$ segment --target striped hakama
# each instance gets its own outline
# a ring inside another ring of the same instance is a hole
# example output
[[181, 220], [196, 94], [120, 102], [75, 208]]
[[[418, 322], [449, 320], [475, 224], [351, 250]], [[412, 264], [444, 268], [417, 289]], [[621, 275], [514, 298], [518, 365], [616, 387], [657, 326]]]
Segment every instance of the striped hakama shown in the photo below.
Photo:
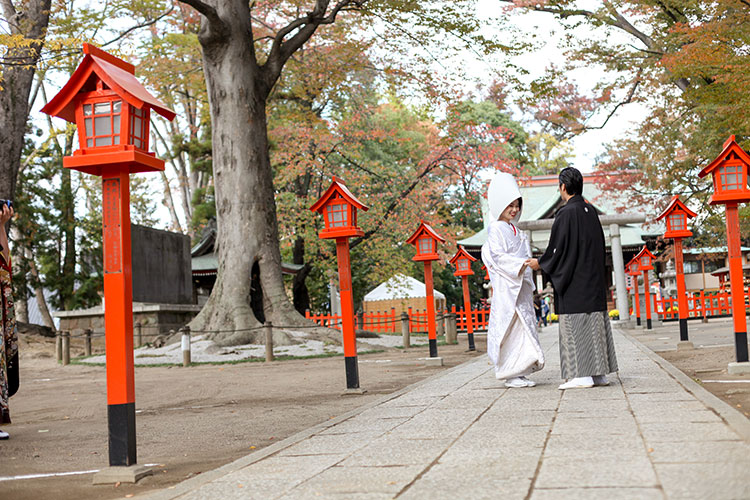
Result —
[[559, 341], [562, 379], [591, 376], [604, 375], [617, 371], [618, 369], [610, 322], [607, 310], [588, 313], [559, 314]]

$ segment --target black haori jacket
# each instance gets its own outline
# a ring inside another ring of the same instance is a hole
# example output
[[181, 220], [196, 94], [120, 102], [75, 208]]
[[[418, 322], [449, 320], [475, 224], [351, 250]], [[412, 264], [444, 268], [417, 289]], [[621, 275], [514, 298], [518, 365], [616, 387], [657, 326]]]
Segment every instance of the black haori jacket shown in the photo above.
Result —
[[555, 313], [560, 314], [570, 314], [606, 311], [607, 307], [606, 295], [607, 291], [606, 268], [605, 262], [606, 254], [604, 234], [595, 209], [581, 195], [571, 197], [566, 204], [558, 210], [551, 231], [549, 243], [545, 252], [539, 260], [539, 264], [543, 271], [550, 276], [555, 293]]

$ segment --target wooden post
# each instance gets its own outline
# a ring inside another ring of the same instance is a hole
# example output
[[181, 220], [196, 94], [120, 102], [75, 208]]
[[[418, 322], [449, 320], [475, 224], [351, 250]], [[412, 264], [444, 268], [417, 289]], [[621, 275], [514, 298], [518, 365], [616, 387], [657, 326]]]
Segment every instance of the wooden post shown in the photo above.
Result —
[[426, 293], [427, 323], [428, 331], [429, 355], [432, 359], [438, 357], [437, 341], [436, 336], [435, 308], [433, 283], [432, 262], [427, 260], [424, 263], [424, 270]]
[[439, 315], [436, 315], [437, 336], [441, 336], [445, 337], [446, 333], [444, 319], [444, 312], [440, 312]]
[[403, 348], [411, 348], [410, 341], [409, 314], [405, 312], [401, 312], [401, 327], [403, 342]]
[[732, 313], [735, 337], [735, 345], [737, 362], [748, 362], [748, 354], [747, 323], [744, 296], [743, 266], [742, 261], [738, 208], [736, 203], [726, 204], [726, 222], [728, 246], [729, 272], [730, 287], [732, 300]]
[[187, 325], [179, 329], [181, 333], [181, 344], [183, 356], [183, 367], [187, 367], [191, 365], [191, 338], [190, 329]]
[[136, 322], [135, 324], [136, 338], [136, 346], [139, 347], [143, 345], [142, 338], [142, 326], [141, 322]]
[[273, 342], [273, 327], [271, 322], [264, 322], [265, 344], [265, 361], [270, 362], [274, 361]]
[[84, 347], [86, 356], [91, 356], [92, 352], [92, 330], [90, 329], [86, 329], [84, 333], [85, 337], [84, 342], [85, 340], [85, 345]]
[[357, 321], [356, 328], [359, 329], [363, 330], [365, 329], [364, 322], [364, 311], [361, 310], [357, 312]]
[[449, 313], [447, 316], [447, 321], [446, 342], [450, 344], [458, 344], [456, 313]]
[[63, 332], [62, 331], [58, 331], [56, 335], [56, 359], [58, 363], [62, 363], [62, 336]]
[[70, 361], [70, 332], [64, 330], [62, 340], [62, 365], [68, 365]]
[[464, 303], [464, 307], [466, 314], [466, 324], [468, 344], [468, 351], [475, 351], [474, 331], [469, 287], [468, 276], [462, 276], [462, 287]]
[[646, 328], [651, 331], [652, 327], [651, 306], [651, 300], [649, 286], [648, 271], [644, 269], [643, 273], [644, 285], [644, 294], [645, 298], [644, 302], [646, 310]]
[[350, 259], [349, 242], [348, 238], [336, 238], [336, 244], [341, 310], [341, 320], [344, 352], [347, 389], [360, 389], [358, 367], [356, 339], [354, 324], [353, 296]]

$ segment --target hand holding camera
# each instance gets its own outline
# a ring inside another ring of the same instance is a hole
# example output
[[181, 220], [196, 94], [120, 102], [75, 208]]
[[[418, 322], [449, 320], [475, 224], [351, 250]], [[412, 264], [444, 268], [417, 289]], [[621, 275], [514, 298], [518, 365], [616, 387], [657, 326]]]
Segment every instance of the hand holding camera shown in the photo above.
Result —
[[14, 211], [13, 204], [12, 200], [8, 200], [0, 199], [0, 205], [1, 209], [0, 214], [0, 223], [4, 225], [6, 223], [12, 218], [15, 213]]

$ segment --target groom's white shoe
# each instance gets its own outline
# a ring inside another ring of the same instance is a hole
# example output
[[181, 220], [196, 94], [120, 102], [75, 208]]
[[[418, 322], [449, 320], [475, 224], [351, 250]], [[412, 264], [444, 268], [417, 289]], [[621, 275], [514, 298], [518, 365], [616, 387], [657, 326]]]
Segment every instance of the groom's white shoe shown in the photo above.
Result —
[[609, 382], [605, 375], [598, 375], [592, 377], [594, 385], [597, 386], [608, 386]]
[[586, 388], [590, 388], [594, 386], [594, 382], [593, 378], [589, 376], [590, 377], [580, 377], [574, 378], [565, 383], [560, 385], [557, 389], [564, 390], [569, 389]]

